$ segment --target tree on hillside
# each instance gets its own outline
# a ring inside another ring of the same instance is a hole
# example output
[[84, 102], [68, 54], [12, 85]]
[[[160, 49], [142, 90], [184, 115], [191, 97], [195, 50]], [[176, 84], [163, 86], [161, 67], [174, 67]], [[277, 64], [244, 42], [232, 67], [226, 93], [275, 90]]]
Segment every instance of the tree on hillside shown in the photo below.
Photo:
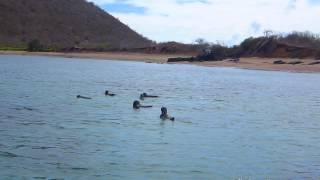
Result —
[[271, 30], [265, 30], [264, 32], [264, 36], [266, 37], [270, 37], [275, 34], [274, 33], [272, 30]]
[[206, 44], [207, 43], [205, 39], [201, 38], [199, 38], [195, 40], [195, 43], [201, 45]]
[[195, 40], [195, 43], [203, 50], [201, 51], [206, 51], [207, 52], [210, 48], [210, 43], [206, 41], [206, 40], [202, 38], [199, 38]]

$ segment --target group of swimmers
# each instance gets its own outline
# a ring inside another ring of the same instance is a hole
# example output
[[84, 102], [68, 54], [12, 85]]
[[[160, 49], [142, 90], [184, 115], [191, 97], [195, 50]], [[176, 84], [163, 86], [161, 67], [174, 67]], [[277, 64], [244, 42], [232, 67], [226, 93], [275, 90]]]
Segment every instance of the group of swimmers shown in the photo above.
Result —
[[[167, 108], [162, 106], [161, 111], [160, 119], [165, 120], [169, 120], [173, 121], [176, 119], [173, 117], [169, 116], [167, 112]], [[147, 108], [151, 108], [154, 106], [149, 106], [141, 105], [140, 101], [136, 100], [133, 103], [133, 109]], [[157, 98], [160, 96], [149, 95], [146, 93], [142, 93], [140, 96], [140, 100], [144, 100], [146, 98]], [[112, 96], [110, 97], [116, 96], [116, 94], [110, 93], [107, 89], [105, 92], [105, 96]], [[77, 98], [84, 99], [92, 99], [92, 98], [79, 95], [77, 95]]]
[[[161, 111], [160, 119], [165, 120], [169, 120], [174, 121], [175, 119], [174, 117], [170, 117], [167, 112], [167, 108], [162, 106]], [[134, 109], [147, 108], [151, 108], [154, 106], [148, 106], [142, 105], [141, 106], [140, 101], [137, 100], [133, 102], [133, 107]], [[146, 93], [142, 93], [140, 96], [140, 100], [144, 100], [146, 98], [157, 98], [160, 96], [149, 95]]]

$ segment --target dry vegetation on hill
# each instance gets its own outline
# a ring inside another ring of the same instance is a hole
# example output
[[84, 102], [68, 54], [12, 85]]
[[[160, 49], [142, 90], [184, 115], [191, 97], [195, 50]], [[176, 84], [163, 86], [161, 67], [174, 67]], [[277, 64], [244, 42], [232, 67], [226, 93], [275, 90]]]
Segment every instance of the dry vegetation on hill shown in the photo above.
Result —
[[0, 48], [5, 49], [6, 47], [20, 49], [25, 49], [33, 41], [34, 49], [55, 50], [78, 48], [97, 50], [107, 50], [127, 48], [134, 48], [150, 46], [152, 42], [135, 32], [112, 16], [99, 8], [92, 3], [89, 3], [84, 0], [0, 0]]
[[278, 58], [311, 58], [320, 59], [320, 36], [309, 32], [294, 32], [284, 35], [276, 35], [259, 37], [255, 38], [251, 37], [246, 39], [239, 45], [231, 47], [228, 47], [217, 44], [212, 44], [207, 46], [206, 50], [201, 53], [196, 57], [193, 58], [193, 60], [202, 60], [206, 61], [215, 60], [222, 60], [228, 58], [251, 57]]

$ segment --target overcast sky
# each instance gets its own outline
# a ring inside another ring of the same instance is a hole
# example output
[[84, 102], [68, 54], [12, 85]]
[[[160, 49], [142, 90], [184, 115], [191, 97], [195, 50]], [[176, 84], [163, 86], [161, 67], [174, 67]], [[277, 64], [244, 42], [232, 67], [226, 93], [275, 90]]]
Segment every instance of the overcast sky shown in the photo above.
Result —
[[192, 42], [198, 38], [203, 38], [211, 42], [222, 42], [229, 45], [238, 43], [248, 36], [254, 36], [261, 35], [266, 30], [273, 30], [277, 32], [302, 31], [311, 31], [316, 33], [320, 33], [320, 25], [319, 21], [320, 15], [320, 0], [88, 0], [94, 3], [121, 20], [124, 23], [128, 25], [133, 29], [147, 37], [158, 42], [169, 41], [176, 41], [188, 43]]

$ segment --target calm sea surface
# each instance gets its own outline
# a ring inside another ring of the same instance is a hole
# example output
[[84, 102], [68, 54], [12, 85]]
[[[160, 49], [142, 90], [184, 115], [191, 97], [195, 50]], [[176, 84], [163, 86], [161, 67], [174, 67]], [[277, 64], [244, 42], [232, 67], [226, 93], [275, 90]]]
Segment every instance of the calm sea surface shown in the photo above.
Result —
[[[165, 65], [128, 62], [22, 56], [0, 56], [0, 179], [159, 179], [289, 179], [320, 178], [320, 74], [311, 74], [246, 70], [227, 68], [210, 68], [186, 65]], [[153, 109], [132, 110], [132, 103], [143, 92], [161, 96], [157, 99], [148, 99], [141, 103], [148, 105], [154, 105]], [[170, 115], [176, 118], [175, 122], [162, 122], [159, 118], [161, 106], [167, 106]], [[105, 97], [103, 92], [107, 89], [115, 93], [116, 97]], [[76, 99], [77, 94], [92, 97], [92, 100]]]

